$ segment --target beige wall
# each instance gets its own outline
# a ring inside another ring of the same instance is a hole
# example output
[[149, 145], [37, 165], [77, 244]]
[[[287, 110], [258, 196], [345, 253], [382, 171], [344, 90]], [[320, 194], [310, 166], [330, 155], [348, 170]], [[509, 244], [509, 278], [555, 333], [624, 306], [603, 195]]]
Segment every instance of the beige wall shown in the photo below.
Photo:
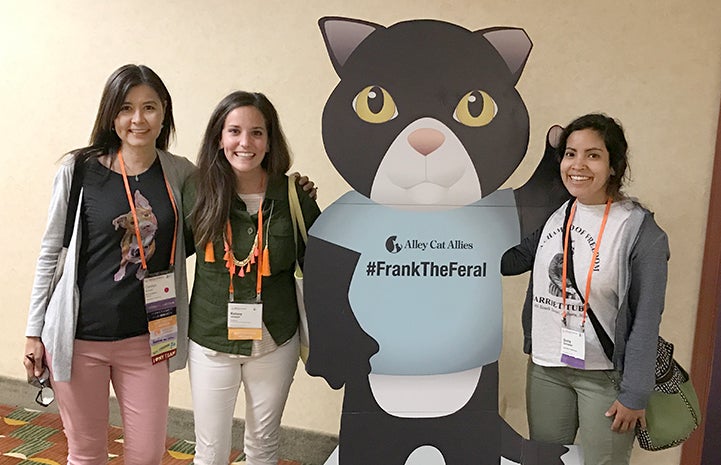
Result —
[[[678, 359], [688, 366], [690, 361], [721, 81], [721, 4], [716, 0], [661, 0], [652, 2], [556, 0], [492, 1], [465, 0], [426, 2], [411, 0], [307, 0], [299, 3], [273, 0], [157, 1], [127, 0], [123, 2], [68, 0], [0, 3], [0, 141], [0, 198], [4, 199], [1, 243], [6, 244], [0, 269], [0, 292], [5, 303], [1, 309], [0, 375], [21, 378], [24, 323], [35, 258], [43, 229], [51, 180], [60, 154], [86, 143], [105, 79], [117, 66], [130, 62], [148, 64], [160, 74], [173, 94], [178, 137], [172, 151], [194, 159], [204, 125], [213, 106], [228, 92], [239, 88], [264, 91], [276, 103], [295, 154], [295, 166], [320, 184], [321, 206], [327, 206], [348, 188], [324, 156], [319, 120], [325, 99], [337, 82], [316, 23], [324, 14], [358, 17], [386, 25], [412, 18], [442, 19], [473, 29], [505, 24], [525, 28], [535, 45], [518, 87], [531, 114], [531, 140], [528, 159], [507, 185], [522, 184], [540, 156], [546, 129], [588, 111], [604, 111], [619, 118], [626, 127], [631, 147], [633, 180], [627, 191], [656, 211], [657, 221], [668, 231], [672, 249], [667, 305], [662, 332], [677, 344]], [[520, 350], [519, 309], [527, 277], [505, 280], [506, 340], [502, 362], [502, 410], [516, 428], [525, 432], [523, 393], [525, 359]], [[284, 419], [286, 425], [337, 433], [341, 395], [299, 369]], [[191, 408], [186, 371], [172, 375], [172, 406]], [[678, 464], [678, 450], [657, 454], [639, 454], [636, 463]]]

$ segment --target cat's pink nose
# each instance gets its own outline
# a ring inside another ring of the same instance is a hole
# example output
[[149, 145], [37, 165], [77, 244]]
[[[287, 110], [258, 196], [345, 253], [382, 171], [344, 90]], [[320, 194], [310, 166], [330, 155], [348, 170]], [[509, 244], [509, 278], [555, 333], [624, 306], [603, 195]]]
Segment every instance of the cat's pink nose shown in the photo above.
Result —
[[429, 128], [424, 128], [413, 131], [407, 138], [409, 144], [419, 153], [424, 156], [426, 156], [430, 154], [441, 146], [445, 140], [445, 136], [437, 130]]

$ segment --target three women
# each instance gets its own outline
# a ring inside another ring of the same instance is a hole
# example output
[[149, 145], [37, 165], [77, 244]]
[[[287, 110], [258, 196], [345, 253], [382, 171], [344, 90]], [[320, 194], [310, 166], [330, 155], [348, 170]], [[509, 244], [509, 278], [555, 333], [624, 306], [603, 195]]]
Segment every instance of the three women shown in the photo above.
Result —
[[[69, 463], [103, 463], [107, 455], [105, 440], [109, 383], [113, 382], [125, 424], [126, 463], [159, 463], [163, 451], [168, 394], [168, 371], [184, 366], [188, 309], [184, 264], [187, 231], [199, 255], [190, 314], [190, 366], [198, 442], [197, 463], [227, 463], [230, 446], [230, 425], [240, 383], [244, 385], [247, 403], [245, 449], [249, 464], [277, 463], [278, 427], [298, 356], [297, 319], [292, 271], [297, 256], [290, 219], [286, 177], [290, 157], [275, 110], [262, 94], [232, 93], [219, 104], [208, 123], [193, 182], [186, 182], [195, 168], [188, 161], [165, 152], [174, 129], [170, 95], [156, 74], [144, 66], [125, 65], [108, 79], [88, 147], [76, 150], [56, 175], [48, 224], [37, 269], [28, 324], [25, 362], [29, 375], [40, 376], [48, 363], [69, 443]], [[503, 273], [512, 275], [533, 269], [532, 288], [522, 314], [528, 325], [526, 350], [531, 354], [528, 371], [528, 413], [532, 439], [570, 444], [579, 430], [588, 463], [628, 463], [635, 425], [644, 423], [643, 411], [652, 386], [656, 338], [664, 299], [668, 246], [666, 237], [649, 212], [620, 192], [627, 164], [627, 144], [620, 124], [602, 115], [587, 115], [571, 123], [562, 133], [560, 175], [575, 200], [554, 213], [543, 229], [504, 256]], [[158, 312], [151, 297], [153, 278], [174, 284], [175, 302]], [[67, 215], [70, 186], [77, 173], [82, 173], [82, 201], [77, 211]], [[58, 262], [67, 217], [74, 221], [73, 240], [64, 265]], [[319, 215], [318, 206], [301, 192], [301, 205], [307, 226]], [[52, 295], [70, 304], [48, 306], [54, 271], [62, 265], [64, 275]], [[613, 343], [610, 354], [602, 341], [604, 332]]]

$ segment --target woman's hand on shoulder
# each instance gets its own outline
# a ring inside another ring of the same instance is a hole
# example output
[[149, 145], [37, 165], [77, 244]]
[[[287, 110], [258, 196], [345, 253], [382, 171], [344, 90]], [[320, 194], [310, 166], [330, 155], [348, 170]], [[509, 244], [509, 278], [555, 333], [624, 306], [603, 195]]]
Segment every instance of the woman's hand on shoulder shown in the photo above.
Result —
[[611, 428], [614, 432], [625, 433], [635, 428], [637, 423], [644, 429], [646, 428], [645, 409], [630, 409], [623, 405], [620, 401], [616, 400], [607, 411], [605, 414], [606, 417], [613, 417], [613, 421]]
[[294, 172], [289, 174], [290, 176], [297, 175], [296, 182], [304, 191], [308, 193], [313, 200], [317, 200], [317, 188], [314, 183], [314, 182], [310, 180], [307, 176], [302, 176], [299, 172]]

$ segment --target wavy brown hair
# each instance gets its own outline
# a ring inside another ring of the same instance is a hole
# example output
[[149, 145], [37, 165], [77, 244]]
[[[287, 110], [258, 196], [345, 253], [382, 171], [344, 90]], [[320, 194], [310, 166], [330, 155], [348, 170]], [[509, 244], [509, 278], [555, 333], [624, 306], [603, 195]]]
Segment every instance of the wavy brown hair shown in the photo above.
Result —
[[197, 161], [198, 169], [195, 174], [196, 186], [196, 200], [189, 217], [196, 243], [204, 244], [221, 238], [225, 223], [228, 218], [231, 200], [237, 191], [237, 179], [230, 164], [226, 158], [223, 149], [219, 149], [224, 124], [229, 113], [239, 107], [252, 106], [258, 109], [264, 117], [270, 150], [265, 156], [261, 165], [268, 175], [283, 174], [289, 169], [291, 161], [289, 149], [281, 127], [277, 111], [267, 97], [261, 93], [254, 93], [242, 91], [237, 91], [228, 95], [217, 105], [210, 118], [202, 142]]

